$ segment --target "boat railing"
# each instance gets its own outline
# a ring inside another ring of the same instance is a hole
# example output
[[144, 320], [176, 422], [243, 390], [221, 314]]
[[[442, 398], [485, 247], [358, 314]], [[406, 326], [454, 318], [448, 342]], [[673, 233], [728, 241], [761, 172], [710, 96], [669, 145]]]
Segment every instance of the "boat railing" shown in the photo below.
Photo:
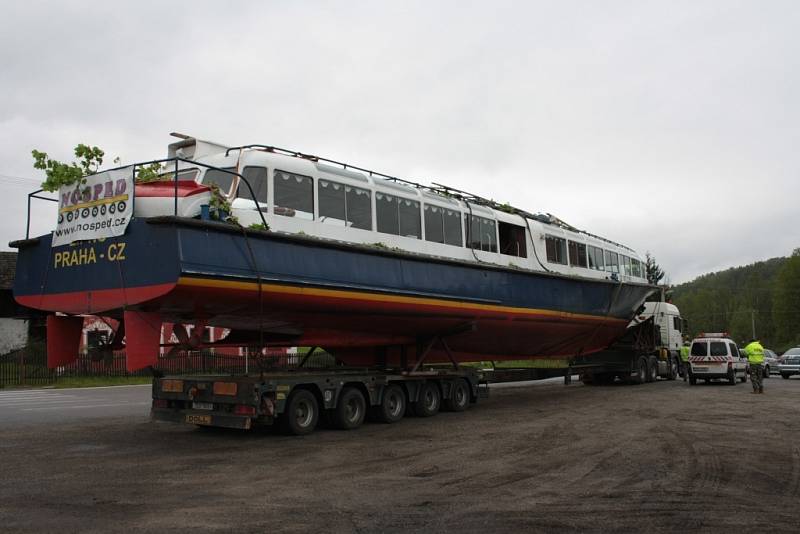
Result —
[[[138, 162], [131, 165], [126, 165], [104, 170], [103, 172], [125, 169], [131, 167], [132, 177], [135, 185], [136, 174], [137, 168], [148, 167], [156, 164], [167, 169], [165, 173], [173, 173], [174, 193], [173, 215], [177, 217], [178, 215], [179, 172], [186, 169], [179, 169], [179, 164], [182, 162], [195, 167], [201, 167], [209, 170], [213, 170], [238, 177], [241, 183], [246, 185], [252, 198], [257, 198], [251, 185], [247, 179], [240, 173], [187, 159], [177, 157], [173, 157], [142, 162]], [[38, 199], [53, 202], [58, 202], [58, 198], [52, 198], [38, 195], [45, 190], [39, 189], [28, 194], [27, 206], [26, 229], [26, 240], [30, 238], [31, 199]], [[261, 209], [255, 211], [257, 211], [265, 228], [269, 227]], [[132, 196], [135, 207], [135, 187]], [[169, 164], [174, 164], [174, 169], [168, 169]]]

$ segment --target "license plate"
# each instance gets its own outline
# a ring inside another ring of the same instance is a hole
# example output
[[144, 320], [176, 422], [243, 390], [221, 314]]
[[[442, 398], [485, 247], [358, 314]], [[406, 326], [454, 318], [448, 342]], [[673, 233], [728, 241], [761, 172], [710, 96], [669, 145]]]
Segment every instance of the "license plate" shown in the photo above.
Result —
[[693, 366], [693, 371], [707, 371], [708, 369], [708, 367], [704, 366]]
[[191, 415], [186, 415], [186, 423], [194, 424], [199, 425], [211, 425], [211, 415], [193, 415], [189, 414]]
[[193, 409], [204, 410], [213, 410], [213, 403], [205, 402], [198, 402], [196, 401], [192, 403], [192, 405]]

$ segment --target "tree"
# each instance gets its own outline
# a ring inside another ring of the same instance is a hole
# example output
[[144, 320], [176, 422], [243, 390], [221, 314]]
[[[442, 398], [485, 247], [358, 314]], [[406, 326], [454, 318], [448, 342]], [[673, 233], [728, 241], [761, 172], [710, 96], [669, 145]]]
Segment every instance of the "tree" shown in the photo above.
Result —
[[654, 256], [653, 256], [648, 252], [645, 253], [646, 261], [645, 263], [646, 277], [649, 283], [657, 286], [664, 277], [665, 273], [657, 263]]
[[792, 345], [800, 342], [800, 327], [797, 323], [800, 319], [800, 248], [794, 250], [791, 256], [783, 265], [777, 274], [774, 284], [773, 295], [773, 320], [775, 324], [776, 336], [781, 344]]

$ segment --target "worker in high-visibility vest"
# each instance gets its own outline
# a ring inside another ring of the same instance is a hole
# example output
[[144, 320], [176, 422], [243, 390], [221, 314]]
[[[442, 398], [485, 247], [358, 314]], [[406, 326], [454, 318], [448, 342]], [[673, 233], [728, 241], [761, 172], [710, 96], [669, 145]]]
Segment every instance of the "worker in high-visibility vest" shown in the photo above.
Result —
[[689, 365], [688, 361], [690, 350], [690, 345], [688, 340], [684, 340], [683, 346], [680, 349], [680, 363], [682, 376], [684, 381], [688, 380], [689, 369]]
[[744, 349], [745, 354], [747, 355], [750, 367], [751, 379], [754, 394], [763, 394], [763, 373], [764, 349], [760, 342], [754, 339], [752, 339], [748, 345]]

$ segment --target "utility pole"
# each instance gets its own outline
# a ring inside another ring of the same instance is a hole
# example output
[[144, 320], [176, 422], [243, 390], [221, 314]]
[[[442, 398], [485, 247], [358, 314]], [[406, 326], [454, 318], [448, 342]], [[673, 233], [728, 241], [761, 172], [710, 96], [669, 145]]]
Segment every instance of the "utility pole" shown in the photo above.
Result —
[[751, 319], [752, 335], [752, 339], [756, 339], [755, 321], [754, 317], [755, 313], [755, 310], [751, 309]]

